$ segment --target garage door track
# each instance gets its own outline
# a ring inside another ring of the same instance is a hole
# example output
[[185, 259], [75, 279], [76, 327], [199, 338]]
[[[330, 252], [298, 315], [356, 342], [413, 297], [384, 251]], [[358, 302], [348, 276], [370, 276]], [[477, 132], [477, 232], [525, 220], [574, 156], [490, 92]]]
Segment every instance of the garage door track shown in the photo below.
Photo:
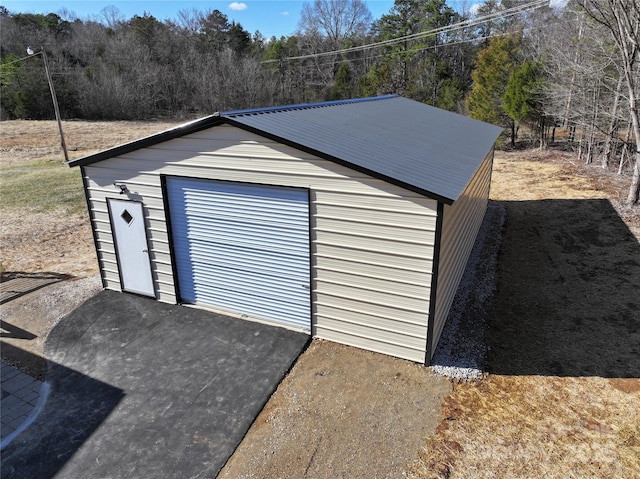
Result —
[[309, 340], [306, 334], [186, 307], [163, 304], [152, 299], [110, 291], [103, 291], [62, 320], [50, 333], [46, 347], [49, 364], [46, 378], [51, 387], [46, 405], [33, 424], [2, 451], [2, 477], [74, 478], [81, 477], [120, 478], [160, 477], [172, 478], [215, 477], [242, 439], [253, 421]]

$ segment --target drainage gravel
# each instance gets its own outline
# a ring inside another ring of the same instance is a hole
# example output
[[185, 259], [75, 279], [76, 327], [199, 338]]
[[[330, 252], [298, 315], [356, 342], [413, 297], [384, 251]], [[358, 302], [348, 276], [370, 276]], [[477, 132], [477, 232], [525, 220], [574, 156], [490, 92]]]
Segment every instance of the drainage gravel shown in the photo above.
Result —
[[502, 237], [505, 218], [505, 207], [490, 201], [488, 208], [454, 300], [446, 323], [431, 363], [431, 368], [434, 373], [448, 377], [466, 381], [480, 379], [484, 372], [485, 359], [488, 348], [486, 339], [490, 307], [497, 283], [497, 259]]

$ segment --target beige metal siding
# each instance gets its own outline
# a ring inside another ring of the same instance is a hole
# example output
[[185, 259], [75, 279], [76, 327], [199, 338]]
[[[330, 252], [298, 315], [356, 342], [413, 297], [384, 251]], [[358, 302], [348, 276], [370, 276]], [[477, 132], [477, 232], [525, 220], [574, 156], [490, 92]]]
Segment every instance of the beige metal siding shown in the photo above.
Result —
[[113, 185], [114, 181], [127, 183], [130, 198], [144, 203], [156, 291], [160, 300], [171, 303], [176, 301], [160, 174], [306, 188], [310, 189], [312, 292], [313, 297], [312, 332], [315, 336], [420, 362], [424, 361], [437, 207], [436, 201], [347, 168], [231, 126], [219, 126], [83, 167], [85, 169], [101, 267], [107, 288], [120, 289], [117, 265], [106, 206], [106, 197], [126, 198]]
[[436, 306], [433, 329], [432, 352], [437, 344], [467, 262], [486, 211], [489, 194], [493, 156], [493, 149], [485, 158], [474, 177], [454, 204], [444, 206], [442, 233], [438, 273]]

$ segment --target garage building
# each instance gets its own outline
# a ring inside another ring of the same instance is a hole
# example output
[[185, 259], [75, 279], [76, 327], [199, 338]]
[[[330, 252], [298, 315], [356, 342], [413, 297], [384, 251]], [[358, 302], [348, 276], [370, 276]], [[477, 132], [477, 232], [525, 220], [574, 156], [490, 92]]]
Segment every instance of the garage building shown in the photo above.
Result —
[[220, 113], [68, 163], [81, 168], [104, 288], [152, 296], [163, 302], [190, 304], [310, 332], [312, 336], [428, 364], [441, 333], [487, 206], [495, 141], [502, 129], [395, 95], [361, 99], [246, 110]]

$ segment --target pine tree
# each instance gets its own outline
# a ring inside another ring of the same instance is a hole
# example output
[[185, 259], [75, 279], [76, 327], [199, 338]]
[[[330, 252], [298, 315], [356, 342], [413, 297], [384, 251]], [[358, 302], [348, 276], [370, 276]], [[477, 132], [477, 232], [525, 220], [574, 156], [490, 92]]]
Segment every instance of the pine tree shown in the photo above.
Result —
[[540, 100], [540, 95], [542, 79], [541, 79], [539, 66], [530, 60], [526, 60], [525, 62], [512, 72], [501, 100], [505, 111], [512, 121], [512, 127], [511, 144], [515, 147], [515, 142], [520, 124], [523, 120], [531, 120], [534, 124], [539, 125], [542, 114]]
[[334, 78], [334, 83], [331, 89], [330, 95], [330, 99], [333, 100], [349, 99], [357, 95], [353, 83], [353, 76], [348, 62], [343, 61], [339, 67]]
[[508, 36], [493, 37], [489, 42], [488, 46], [479, 52], [476, 67], [472, 73], [474, 83], [467, 100], [467, 106], [471, 117], [480, 120], [502, 126], [507, 126], [510, 120], [503, 107], [502, 97], [509, 79], [517, 63], [520, 41], [520, 35], [510, 35]]

